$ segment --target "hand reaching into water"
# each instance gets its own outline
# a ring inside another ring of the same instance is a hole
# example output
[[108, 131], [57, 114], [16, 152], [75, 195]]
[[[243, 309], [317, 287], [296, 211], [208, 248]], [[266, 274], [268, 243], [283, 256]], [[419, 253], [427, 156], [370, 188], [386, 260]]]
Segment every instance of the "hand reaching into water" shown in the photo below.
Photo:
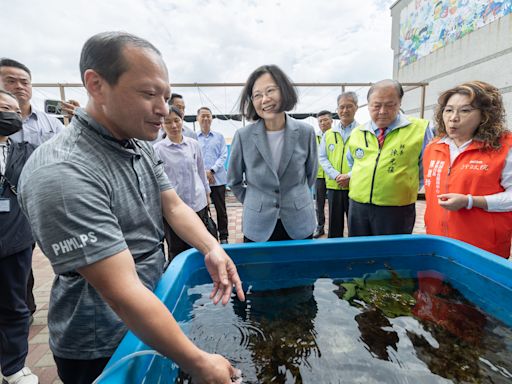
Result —
[[225, 305], [229, 301], [234, 284], [237, 296], [242, 302], [246, 299], [242, 288], [242, 284], [235, 265], [231, 259], [219, 245], [205, 255], [205, 263], [208, 271], [214, 283], [214, 287], [210, 295], [216, 305], [222, 298], [222, 304]]
[[197, 370], [191, 373], [193, 383], [202, 384], [230, 384], [234, 383], [238, 384], [242, 384], [242, 375], [240, 370], [233, 367], [230, 362], [220, 355], [205, 353], [204, 357], [198, 365]]

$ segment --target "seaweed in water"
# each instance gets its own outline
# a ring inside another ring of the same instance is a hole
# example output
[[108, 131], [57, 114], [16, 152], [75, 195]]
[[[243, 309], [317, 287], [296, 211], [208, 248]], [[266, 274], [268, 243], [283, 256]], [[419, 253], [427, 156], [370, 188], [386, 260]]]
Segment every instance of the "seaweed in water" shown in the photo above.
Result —
[[341, 289], [334, 292], [342, 299], [351, 302], [352, 305], [360, 306], [357, 300], [361, 300], [366, 304], [381, 310], [386, 317], [393, 318], [400, 316], [408, 316], [412, 315], [412, 308], [416, 302], [413, 296], [416, 284], [413, 278], [409, 277], [410, 273], [407, 271], [398, 271], [380, 270], [373, 273], [366, 274], [361, 278], [356, 278], [349, 282], [345, 282], [340, 284]]

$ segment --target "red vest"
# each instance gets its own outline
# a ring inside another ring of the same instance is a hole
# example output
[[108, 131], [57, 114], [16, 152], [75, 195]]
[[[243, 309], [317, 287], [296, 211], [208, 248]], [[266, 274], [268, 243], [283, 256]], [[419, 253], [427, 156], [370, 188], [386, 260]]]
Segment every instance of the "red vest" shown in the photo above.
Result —
[[466, 150], [458, 156], [451, 167], [449, 145], [439, 142], [439, 138], [431, 142], [425, 150], [423, 158], [426, 203], [425, 220], [426, 230], [428, 234], [445, 236], [463, 241], [503, 257], [508, 258], [510, 254], [512, 231], [512, 212], [488, 212], [478, 208], [467, 209], [463, 208], [456, 211], [449, 211], [438, 205], [437, 194], [452, 193], [470, 194], [476, 196], [485, 196], [505, 191], [500, 184], [501, 176], [506, 157], [512, 145], [512, 134], [504, 134], [501, 140], [501, 147], [498, 151], [492, 150], [482, 150], [483, 144], [477, 141], [473, 141]]

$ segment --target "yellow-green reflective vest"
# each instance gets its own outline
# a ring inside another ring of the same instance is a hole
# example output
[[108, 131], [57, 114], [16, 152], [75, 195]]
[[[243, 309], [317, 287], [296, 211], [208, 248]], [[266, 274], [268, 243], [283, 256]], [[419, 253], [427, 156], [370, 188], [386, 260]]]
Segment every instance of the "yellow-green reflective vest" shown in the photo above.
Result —
[[[350, 135], [345, 143], [340, 133], [330, 129], [325, 134], [325, 141], [327, 157], [333, 168], [343, 174], [347, 174], [350, 170], [346, 156], [348, 149], [348, 144], [350, 140]], [[325, 177], [326, 179], [326, 188], [336, 190], [348, 190], [348, 187], [341, 188], [334, 179], [331, 179], [326, 173]]]
[[[317, 179], [321, 179], [326, 177], [324, 176], [326, 176], [324, 171], [320, 164], [318, 166]], [[322, 138], [321, 136], [316, 136], [317, 144], [320, 145]]]
[[387, 134], [383, 146], [379, 149], [377, 137], [370, 131], [364, 130], [364, 126], [357, 127], [352, 133], [349, 145], [349, 149], [354, 160], [351, 177], [349, 197], [353, 200], [360, 203], [370, 203], [381, 206], [404, 206], [416, 202], [419, 183], [419, 158], [423, 144], [426, 129], [428, 125], [428, 120], [407, 117], [411, 124], [393, 130]]

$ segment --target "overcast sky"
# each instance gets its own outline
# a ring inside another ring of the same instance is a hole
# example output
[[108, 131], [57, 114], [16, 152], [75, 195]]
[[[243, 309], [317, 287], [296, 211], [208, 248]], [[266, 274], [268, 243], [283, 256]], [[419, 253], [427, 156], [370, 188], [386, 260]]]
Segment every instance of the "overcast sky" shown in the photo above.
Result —
[[[153, 0], [65, 1], [57, 0], [0, 0], [5, 3], [0, 14], [0, 23], [4, 32], [0, 44], [0, 55], [21, 61], [31, 69], [34, 83], [48, 82], [73, 83], [80, 82], [78, 63], [81, 48], [86, 39], [96, 33], [111, 30], [123, 30], [148, 39], [162, 52], [169, 70], [171, 83], [244, 82], [255, 68], [263, 64], [278, 64], [294, 82], [368, 82], [392, 77], [391, 20], [389, 7], [394, 1], [382, 0], [293, 0], [223, 1], [189, 0], [185, 1]], [[185, 96], [188, 114], [203, 104], [210, 106], [214, 113], [235, 113], [241, 88], [213, 88], [173, 88]], [[300, 88], [300, 102], [296, 112], [316, 112], [321, 109], [334, 110], [339, 88]], [[41, 108], [43, 99], [58, 97], [58, 92], [48, 89], [34, 89], [35, 105]], [[81, 89], [68, 89], [65, 96], [85, 103], [87, 94]], [[367, 89], [358, 89], [362, 99]]]

